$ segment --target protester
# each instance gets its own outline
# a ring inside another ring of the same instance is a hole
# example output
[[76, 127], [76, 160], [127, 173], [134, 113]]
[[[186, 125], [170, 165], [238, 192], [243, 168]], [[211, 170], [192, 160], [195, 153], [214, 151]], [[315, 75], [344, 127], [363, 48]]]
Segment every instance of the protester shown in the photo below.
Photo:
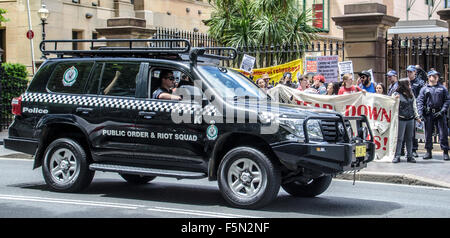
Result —
[[331, 83], [332, 82], [328, 83], [327, 87], [327, 91], [326, 95], [338, 95], [338, 94], [341, 84], [340, 82], [333, 82]]
[[428, 84], [421, 89], [419, 96], [417, 100], [418, 104], [418, 112], [425, 123], [425, 148], [427, 151], [423, 158], [424, 160], [432, 159], [432, 150], [433, 146], [432, 135], [435, 125], [437, 125], [439, 133], [440, 143], [441, 148], [443, 151], [444, 160], [450, 160], [448, 153], [449, 148], [448, 139], [448, 129], [445, 115], [446, 115], [450, 102], [450, 100], [447, 89], [442, 85], [438, 83], [440, 74], [436, 71], [428, 71]]
[[[410, 82], [411, 89], [417, 101], [420, 91], [423, 87], [426, 84], [421, 79], [416, 77], [417, 70], [415, 65], [409, 65], [407, 68], [407, 75]], [[416, 138], [416, 133], [414, 129], [413, 149], [413, 155], [414, 157], [418, 157], [417, 151], [418, 149], [418, 141]], [[403, 144], [402, 148], [406, 147]], [[402, 149], [402, 154], [404, 154], [403, 150]]]
[[266, 88], [269, 89], [273, 88], [273, 85], [270, 84], [270, 78], [269, 74], [265, 73], [261, 76], [261, 80], [262, 78], [265, 82]]
[[398, 81], [398, 89], [391, 95], [400, 98], [399, 107], [399, 113], [398, 136], [398, 141], [396, 149], [395, 156], [392, 162], [396, 163], [400, 162], [401, 151], [403, 142], [405, 141], [406, 145], [407, 153], [406, 151], [407, 162], [416, 163], [412, 153], [413, 149], [413, 132], [415, 129], [415, 119], [420, 123], [420, 121], [415, 98], [410, 88], [410, 81], [407, 79], [402, 79]]
[[362, 89], [370, 93], [376, 93], [376, 86], [371, 80], [371, 75], [369, 71], [362, 71], [359, 75], [361, 82], [362, 83], [358, 86]]
[[316, 90], [317, 90], [318, 94], [325, 95], [327, 92], [327, 90], [325, 86], [324, 85], [325, 81], [325, 77], [322, 75], [317, 75], [313, 77], [314, 83], [311, 87], [312, 88]]
[[297, 88], [298, 86], [294, 83], [292, 81], [292, 74], [289, 72], [285, 72], [282, 78], [279, 83], [292, 88]]
[[259, 78], [256, 82], [257, 86], [265, 92], [267, 92], [268, 89], [265, 81], [263, 78]]
[[306, 75], [299, 75], [298, 78], [299, 83], [299, 87], [297, 89], [301, 91], [304, 91], [309, 88], [310, 84], [309, 86], [309, 81]]
[[353, 85], [353, 75], [351, 74], [344, 74], [342, 79], [343, 79], [342, 85], [339, 90], [338, 93], [338, 95], [340, 95], [354, 93], [362, 91], [358, 86]]
[[416, 71], [416, 77], [422, 81], [423, 81], [425, 85], [428, 81], [427, 72], [425, 72], [425, 70], [419, 65], [415, 65]]
[[386, 90], [384, 84], [380, 83], [378, 83], [376, 87], [376, 92], [377, 94], [386, 95]]
[[392, 96], [393, 93], [397, 90], [398, 86], [398, 75], [396, 71], [394, 70], [390, 70], [386, 75], [390, 84], [389, 88], [388, 89], [387, 94], [388, 96]]

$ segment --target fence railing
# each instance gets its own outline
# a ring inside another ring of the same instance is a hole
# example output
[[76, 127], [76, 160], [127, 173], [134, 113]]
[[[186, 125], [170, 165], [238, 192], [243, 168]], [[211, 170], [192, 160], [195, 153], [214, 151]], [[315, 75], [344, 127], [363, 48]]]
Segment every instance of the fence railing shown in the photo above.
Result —
[[[238, 68], [245, 53], [256, 58], [256, 63], [255, 68], [263, 68], [285, 63], [293, 60], [302, 58], [307, 53], [311, 53], [316, 52], [322, 55], [338, 55], [342, 60], [344, 57], [344, 44], [342, 41], [330, 40], [318, 40], [306, 45], [287, 45], [251, 47], [241, 47], [237, 48], [238, 52], [238, 55], [234, 61], [223, 62], [225, 66], [230, 67]], [[189, 32], [175, 29], [163, 28], [157, 28], [156, 34], [152, 37], [157, 39], [166, 38], [180, 38], [189, 40], [191, 42], [191, 46], [196, 47], [217, 47], [224, 46], [217, 41], [206, 34], [195, 32]]]
[[449, 42], [448, 37], [440, 36], [428, 36], [426, 37], [394, 37], [390, 39], [386, 39], [386, 68], [395, 70], [399, 73], [399, 77], [407, 77], [406, 72], [407, 65], [420, 65], [425, 71], [429, 71], [432, 67], [442, 74], [448, 82], [449, 48]]
[[12, 99], [21, 95], [26, 90], [27, 86], [27, 82], [26, 80], [5, 75], [0, 66], [0, 114], [1, 112], [0, 119], [0, 131], [7, 129], [13, 120], [14, 116], [11, 112], [12, 108], [11, 103]]

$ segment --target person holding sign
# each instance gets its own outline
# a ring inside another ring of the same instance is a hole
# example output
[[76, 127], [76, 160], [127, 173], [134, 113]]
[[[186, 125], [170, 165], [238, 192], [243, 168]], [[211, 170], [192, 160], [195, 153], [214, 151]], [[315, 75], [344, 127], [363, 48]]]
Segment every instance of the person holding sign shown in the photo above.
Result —
[[362, 91], [362, 89], [357, 86], [354, 86], [353, 83], [353, 78], [352, 74], [344, 74], [342, 78], [343, 80], [343, 86], [341, 86], [338, 92], [338, 95], [340, 95], [354, 93]]

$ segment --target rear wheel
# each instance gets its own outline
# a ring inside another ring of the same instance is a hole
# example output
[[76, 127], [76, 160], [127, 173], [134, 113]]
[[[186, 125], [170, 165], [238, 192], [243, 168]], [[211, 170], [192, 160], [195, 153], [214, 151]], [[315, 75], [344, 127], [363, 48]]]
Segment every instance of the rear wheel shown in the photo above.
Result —
[[224, 157], [219, 166], [218, 177], [218, 182], [220, 190], [225, 200], [233, 206], [241, 208], [246, 208], [255, 209], [266, 205], [275, 199], [279, 191], [281, 178], [280, 172], [277, 166], [262, 152], [256, 149], [249, 147], [237, 147], [228, 152]]
[[155, 179], [157, 177], [153, 176], [144, 176], [128, 174], [120, 174], [121, 177], [129, 183], [132, 184], [137, 185], [141, 185], [146, 184], [151, 181]]
[[313, 179], [307, 183], [301, 183], [296, 181], [284, 184], [282, 184], [282, 188], [288, 193], [293, 196], [298, 197], [314, 197], [326, 191], [329, 186], [330, 185], [332, 180], [332, 176], [331, 175], [328, 175]]
[[89, 166], [86, 153], [83, 147], [77, 142], [69, 138], [61, 138], [52, 142], [47, 148], [44, 155], [44, 159], [42, 168], [43, 170], [43, 175], [46, 182], [52, 190], [60, 192], [77, 192], [82, 190], [90, 184], [96, 172], [89, 170]]

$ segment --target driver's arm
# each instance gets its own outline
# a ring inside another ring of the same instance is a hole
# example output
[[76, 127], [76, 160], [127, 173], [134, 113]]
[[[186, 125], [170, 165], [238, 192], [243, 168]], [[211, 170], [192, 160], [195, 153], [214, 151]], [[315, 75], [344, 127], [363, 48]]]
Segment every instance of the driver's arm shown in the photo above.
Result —
[[105, 88], [103, 92], [104, 92], [104, 95], [108, 95], [110, 91], [115, 85], [117, 82], [117, 81], [121, 74], [120, 71], [116, 71], [115, 77], [114, 78], [109, 85]]
[[161, 93], [158, 97], [158, 99], [174, 100], [181, 100], [181, 97], [177, 95], [173, 95], [168, 93]]

